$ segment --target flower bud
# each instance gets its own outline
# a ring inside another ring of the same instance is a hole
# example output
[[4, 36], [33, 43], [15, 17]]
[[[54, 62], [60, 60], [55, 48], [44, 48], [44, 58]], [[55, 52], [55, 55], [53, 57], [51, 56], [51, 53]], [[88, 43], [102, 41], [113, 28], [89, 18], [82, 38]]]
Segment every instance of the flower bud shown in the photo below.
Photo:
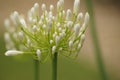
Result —
[[10, 28], [10, 23], [9, 19], [5, 19], [4, 24], [5, 27], [8, 31]]
[[41, 18], [40, 18], [43, 23], [44, 21], [44, 15], [41, 15]]
[[83, 44], [85, 40], [85, 34], [82, 34], [80, 43]]
[[73, 45], [73, 41], [70, 40], [69, 43], [69, 48], [71, 49]]
[[60, 1], [58, 1], [57, 4], [57, 11], [59, 11], [61, 6], [60, 3]]
[[68, 21], [67, 23], [67, 27], [71, 30], [73, 23], [72, 21]]
[[18, 21], [19, 19], [19, 13], [16, 11], [14, 11], [13, 15], [15, 20]]
[[31, 42], [29, 38], [27, 38], [27, 45], [30, 46], [31, 46], [32, 43]]
[[51, 21], [53, 16], [53, 15], [51, 11], [50, 11], [48, 15], [48, 17]]
[[36, 54], [38, 58], [39, 61], [41, 57], [41, 51], [38, 49], [37, 48]]
[[87, 26], [87, 25], [89, 21], [89, 16], [88, 11], [85, 15], [85, 17], [84, 22], [86, 26]]
[[64, 4], [64, 0], [59, 0], [57, 3], [57, 10], [59, 11], [63, 10]]
[[43, 3], [41, 7], [43, 12], [45, 12], [46, 8], [46, 5], [44, 4]]
[[22, 18], [20, 18], [20, 23], [22, 27], [27, 28], [27, 26], [25, 20]]
[[32, 17], [34, 17], [35, 13], [34, 7], [32, 7], [30, 11], [31, 18]]
[[56, 45], [58, 45], [59, 44], [60, 38], [61, 37], [57, 36], [55, 37]]
[[32, 23], [35, 24], [37, 23], [37, 18], [33, 18], [35, 19], [32, 19]]
[[50, 44], [54, 43], [53, 42], [53, 40], [50, 40]]
[[39, 16], [39, 5], [40, 4], [36, 3], [34, 5], [34, 10], [35, 16]]
[[86, 27], [85, 23], [83, 23], [81, 29], [80, 27], [80, 32], [84, 32], [85, 31], [87, 26]]
[[81, 22], [82, 18], [83, 18], [83, 14], [81, 13], [79, 13], [77, 17], [77, 22]]
[[48, 31], [49, 33], [52, 27], [52, 21], [50, 20], [48, 20]]
[[74, 3], [73, 12], [76, 16], [77, 15], [79, 11], [80, 1], [81, 0], [75, 0]]
[[82, 46], [85, 40], [85, 34], [82, 34], [81, 37], [80, 43], [79, 43], [77, 48], [80, 49]]
[[53, 11], [54, 10], [54, 6], [52, 5], [50, 5], [50, 11]]
[[57, 35], [57, 32], [53, 33], [53, 37], [54, 39]]
[[58, 28], [62, 25], [58, 22], [57, 25]]
[[77, 47], [78, 51], [82, 46], [81, 43], [79, 43]]
[[65, 17], [65, 10], [63, 10], [62, 13], [63, 17]]
[[45, 31], [47, 26], [45, 24], [44, 23], [43, 28]]
[[53, 55], [56, 51], [56, 46], [53, 46], [52, 49], [52, 50]]
[[35, 24], [32, 29], [32, 30], [34, 34], [37, 30], [37, 26]]
[[75, 24], [74, 29], [76, 37], [79, 33], [80, 25], [81, 24]]
[[64, 6], [64, 0], [59, 0], [62, 6], [63, 4]]
[[39, 26], [42, 26], [43, 24], [44, 23], [40, 20], [38, 23]]
[[28, 20], [31, 24], [32, 22], [32, 20], [33, 18], [30, 10], [28, 13]]
[[70, 9], [67, 10], [66, 19], [67, 21], [71, 20], [72, 16], [72, 13]]
[[7, 50], [9, 51], [5, 52], [5, 55], [8, 56], [14, 56], [19, 55], [24, 53], [22, 51], [12, 50]]
[[23, 41], [24, 37], [24, 36], [23, 32], [18, 32], [18, 36], [21, 41]]
[[64, 34], [66, 33], [62, 31], [62, 33], [60, 33], [60, 38], [61, 40], [64, 36], [65, 37], [66, 34]]
[[64, 5], [64, 0], [59, 0], [61, 5], [61, 11], [63, 9]]
[[18, 25], [19, 23], [19, 15], [17, 11], [14, 11], [11, 15], [10, 17], [14, 25]]

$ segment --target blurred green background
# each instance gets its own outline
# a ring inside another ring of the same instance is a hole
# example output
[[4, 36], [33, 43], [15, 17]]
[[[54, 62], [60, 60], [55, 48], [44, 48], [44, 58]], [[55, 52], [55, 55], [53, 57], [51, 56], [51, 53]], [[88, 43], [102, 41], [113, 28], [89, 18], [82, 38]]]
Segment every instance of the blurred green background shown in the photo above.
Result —
[[[96, 26], [100, 43], [100, 44], [102, 51], [102, 55], [109, 80], [120, 80], [120, 41], [120, 1], [118, 0], [92, 0], [93, 2], [95, 17], [96, 22], [97, 26]], [[34, 63], [31, 57], [27, 58], [29, 59], [24, 59], [24, 57], [21, 61], [19, 58], [16, 59], [12, 57], [8, 57], [4, 56], [5, 49], [5, 45], [3, 37], [3, 35], [5, 31], [3, 23], [5, 18], [8, 18], [11, 13], [12, 12], [16, 10], [17, 11], [26, 15], [28, 10], [32, 7], [35, 2], [37, 2], [41, 5], [43, 3], [45, 3], [48, 8], [50, 4], [54, 4], [56, 7], [56, 4], [57, 0], [0, 0], [0, 80], [33, 80], [34, 78]], [[58, 80], [101, 80], [100, 75], [95, 57], [93, 49], [93, 45], [90, 32], [90, 28], [89, 26], [86, 32], [86, 38], [85, 43], [77, 59], [75, 60], [70, 60], [63, 56], [59, 56], [58, 63]], [[40, 64], [40, 80], [51, 80], [51, 61], [48, 61], [48, 62], [44, 64]], [[65, 9], [69, 9], [68, 8], [72, 9], [74, 0], [65, 0]], [[83, 0], [81, 0], [81, 4], [80, 6], [81, 12], [85, 13], [87, 10], [86, 11], [85, 1]]]

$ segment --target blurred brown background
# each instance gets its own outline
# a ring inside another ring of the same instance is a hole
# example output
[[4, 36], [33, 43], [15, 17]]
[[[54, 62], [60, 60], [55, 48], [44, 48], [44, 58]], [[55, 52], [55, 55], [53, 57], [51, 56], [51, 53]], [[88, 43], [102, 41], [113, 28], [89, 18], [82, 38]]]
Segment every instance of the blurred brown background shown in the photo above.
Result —
[[[102, 53], [103, 58], [107, 73], [110, 78], [110, 80], [120, 80], [120, 44], [120, 0], [93, 0], [94, 6], [94, 10], [97, 30], [100, 43], [100, 44], [103, 54]], [[54, 4], [56, 7], [56, 4], [57, 0], [0, 0], [0, 38], [2, 41], [3, 37], [4, 27], [3, 25], [5, 17], [6, 18], [8, 18], [11, 13], [12, 12], [16, 10], [18, 12], [26, 15], [28, 10], [32, 7], [35, 2], [39, 3], [40, 5], [43, 3], [45, 3], [48, 8], [50, 4]], [[86, 35], [86, 39], [85, 44], [82, 50], [80, 55], [79, 56], [79, 61], [86, 61], [91, 65], [88, 65], [97, 70], [97, 67], [95, 57], [93, 51], [93, 46], [91, 37], [89, 27], [88, 28]], [[74, 0], [65, 0], [65, 9], [71, 8], [70, 9], [74, 8], [73, 7], [73, 4]], [[85, 13], [87, 11], [86, 9], [84, 0], [81, 0], [81, 7], [80, 5], [81, 12]], [[3, 66], [1, 70], [1, 67], [2, 61], [0, 61], [0, 71], [4, 69]], [[0, 50], [4, 49], [1, 47], [4, 47], [0, 44]], [[0, 78], [0, 80], [6, 80], [8, 79], [2, 78]], [[1, 76], [2, 72], [0, 72], [0, 74]], [[92, 80], [94, 79], [90, 79], [88, 80]], [[0, 59], [3, 60], [5, 59]], [[76, 80], [78, 79], [73, 79]], [[2, 52], [1, 54], [3, 54]]]

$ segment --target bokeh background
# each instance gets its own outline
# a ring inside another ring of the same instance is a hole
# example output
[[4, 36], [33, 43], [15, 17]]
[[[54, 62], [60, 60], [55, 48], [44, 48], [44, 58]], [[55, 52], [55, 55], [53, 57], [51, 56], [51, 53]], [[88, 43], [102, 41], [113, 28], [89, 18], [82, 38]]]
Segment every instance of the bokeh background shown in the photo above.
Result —
[[[102, 57], [105, 65], [105, 69], [109, 78], [109, 80], [120, 80], [120, 0], [92, 0], [93, 2], [94, 10], [95, 16], [94, 14], [96, 25], [96, 27], [101, 49], [102, 51]], [[39, 3], [40, 5], [43, 3], [47, 4], [48, 9], [50, 4], [54, 4], [56, 8], [56, 4], [57, 0], [0, 0], [0, 80], [33, 80], [34, 78], [34, 63], [31, 57], [26, 59], [24, 58], [22, 58], [22, 60], [18, 58], [8, 57], [4, 56], [5, 49], [5, 45], [3, 36], [5, 31], [4, 24], [4, 19], [8, 18], [11, 13], [12, 12], [16, 10], [18, 12], [26, 15], [28, 10], [32, 7], [35, 2]], [[59, 63], [58, 68], [58, 80], [101, 80], [99, 70], [97, 64], [96, 58], [95, 56], [93, 44], [90, 32], [90, 28], [89, 26], [86, 32], [86, 38], [85, 43], [77, 59], [75, 60], [70, 60], [63, 56], [59, 56], [58, 63]], [[48, 62], [44, 64], [40, 64], [40, 80], [51, 80], [51, 61], [48, 61]], [[74, 0], [65, 0], [65, 9], [72, 9]], [[80, 11], [84, 13], [87, 11], [85, 3], [85, 0], [81, 0]]]

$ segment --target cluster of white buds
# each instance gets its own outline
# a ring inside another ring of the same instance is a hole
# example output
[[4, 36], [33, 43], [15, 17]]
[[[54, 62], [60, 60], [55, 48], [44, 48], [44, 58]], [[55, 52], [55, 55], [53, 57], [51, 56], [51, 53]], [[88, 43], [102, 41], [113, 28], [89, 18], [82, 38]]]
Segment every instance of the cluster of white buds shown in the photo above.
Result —
[[6, 19], [5, 22], [5, 26], [7, 31], [5, 34], [5, 39], [7, 51], [5, 54], [7, 56], [12, 56], [22, 54], [30, 54], [34, 55], [35, 59], [39, 60], [43, 62], [46, 61], [47, 58], [53, 56], [54, 53], [56, 53], [64, 55], [69, 57], [72, 58], [77, 55], [81, 49], [82, 46], [85, 39], [85, 35], [84, 33], [87, 27], [89, 20], [89, 14], [87, 13], [86, 12], [84, 17], [82, 12], [79, 13], [80, 0], [75, 0], [74, 4], [73, 11], [69, 9], [66, 12], [64, 9], [64, 0], [59, 0], [57, 3], [57, 12], [55, 17], [53, 12], [54, 10], [54, 6], [52, 5], [51, 4], [49, 9], [48, 11], [45, 4], [42, 4], [41, 9], [43, 12], [40, 17], [40, 13], [39, 4], [37, 3], [35, 3], [33, 7], [28, 11], [28, 17], [26, 18], [22, 15], [20, 14], [16, 11], [11, 14], [10, 19]]

